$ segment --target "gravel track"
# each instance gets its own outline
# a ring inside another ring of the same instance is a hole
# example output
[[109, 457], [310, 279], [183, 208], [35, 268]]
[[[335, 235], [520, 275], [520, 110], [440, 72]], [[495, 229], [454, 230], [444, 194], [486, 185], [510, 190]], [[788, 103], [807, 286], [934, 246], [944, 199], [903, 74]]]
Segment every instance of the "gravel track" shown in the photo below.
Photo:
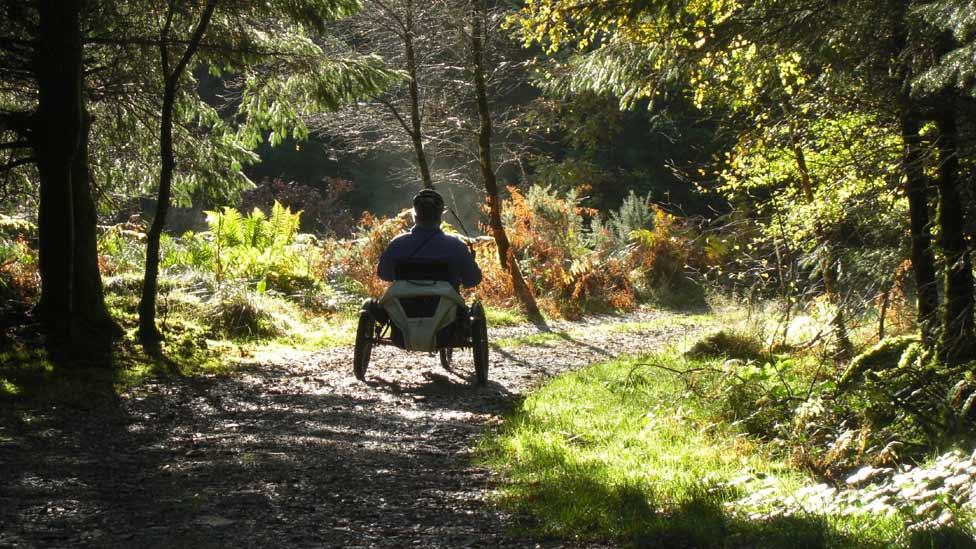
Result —
[[[698, 330], [671, 313], [644, 311], [625, 316], [596, 318], [551, 326], [559, 336], [542, 345], [492, 348], [489, 384], [475, 387], [471, 353], [456, 354], [454, 371], [442, 370], [437, 357], [385, 348], [375, 349], [365, 384], [352, 378], [350, 348], [259, 356], [230, 377], [175, 379], [143, 385], [117, 398], [83, 407], [46, 407], [19, 402], [0, 411], [0, 547], [50, 547], [86, 545], [100, 547], [578, 547], [571, 541], [522, 539], [509, 531], [513, 519], [486, 500], [498, 481], [490, 472], [472, 464], [472, 453], [479, 437], [517, 403], [520, 395], [558, 373], [625, 354], [643, 352], [682, 342]], [[492, 328], [491, 340], [535, 334], [535, 327]], [[623, 322], [644, 322], [641, 329], [613, 330]]]

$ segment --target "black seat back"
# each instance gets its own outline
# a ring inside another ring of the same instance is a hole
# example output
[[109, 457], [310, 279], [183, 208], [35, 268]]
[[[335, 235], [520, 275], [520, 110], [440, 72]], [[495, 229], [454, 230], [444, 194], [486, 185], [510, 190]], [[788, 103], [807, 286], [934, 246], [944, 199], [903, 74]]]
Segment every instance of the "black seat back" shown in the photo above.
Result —
[[424, 280], [454, 282], [451, 278], [449, 265], [446, 261], [415, 259], [405, 259], [397, 261], [395, 269], [396, 280]]
[[433, 317], [440, 302], [440, 296], [422, 296], [402, 298], [398, 299], [405, 313], [408, 318], [428, 318]]

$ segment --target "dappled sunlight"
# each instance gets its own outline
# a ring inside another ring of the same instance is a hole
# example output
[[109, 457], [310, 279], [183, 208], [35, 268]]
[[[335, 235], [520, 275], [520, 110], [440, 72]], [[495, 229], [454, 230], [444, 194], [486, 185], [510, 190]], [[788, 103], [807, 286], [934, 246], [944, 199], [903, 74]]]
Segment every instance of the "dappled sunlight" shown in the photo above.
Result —
[[[241, 358], [232, 375], [152, 379], [121, 388], [119, 397], [101, 404], [98, 427], [68, 410], [39, 413], [27, 402], [18, 405], [19, 428], [0, 430], [0, 456], [10, 479], [41, 478], [30, 491], [17, 487], [16, 515], [7, 515], [25, 539], [35, 538], [46, 527], [72, 541], [92, 535], [125, 543], [150, 543], [165, 530], [168, 539], [195, 545], [214, 538], [274, 544], [283, 533], [351, 543], [392, 530], [428, 541], [425, 545], [452, 547], [475, 535], [520, 547], [530, 541], [506, 531], [507, 516], [484, 502], [489, 472], [471, 466], [472, 447], [485, 426], [499, 426], [503, 415], [537, 380], [595, 360], [599, 355], [583, 337], [541, 352], [526, 346], [520, 353], [522, 363], [492, 354], [492, 381], [483, 386], [474, 385], [472, 357], [460, 355], [452, 372], [442, 371], [436, 358], [385, 348], [375, 356], [365, 385], [352, 377], [350, 348], [331, 348], [313, 352], [271, 348], [268, 355]], [[59, 493], [72, 503], [80, 533], [63, 531], [57, 513], [43, 514], [40, 510]], [[624, 348], [649, 336], [600, 329], [607, 348]], [[665, 342], [675, 334], [662, 328], [651, 336]], [[527, 378], [523, 362], [537, 372]], [[492, 330], [521, 330], [525, 327], [503, 327]]]
[[973, 0], [839, 1], [773, 0], [306, 0], [268, 1], [0, 0], [0, 547], [495, 547], [976, 548], [976, 85], [976, 15]]

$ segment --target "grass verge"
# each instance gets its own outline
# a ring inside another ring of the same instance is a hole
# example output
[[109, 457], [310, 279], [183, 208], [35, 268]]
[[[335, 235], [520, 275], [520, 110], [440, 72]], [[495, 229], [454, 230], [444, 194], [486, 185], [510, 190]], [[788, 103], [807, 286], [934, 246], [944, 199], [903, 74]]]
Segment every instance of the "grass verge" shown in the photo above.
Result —
[[738, 501], [759, 490], [772, 490], [784, 498], [815, 482], [737, 426], [721, 420], [716, 400], [691, 390], [683, 377], [643, 365], [652, 362], [680, 372], [700, 367], [705, 363], [671, 353], [599, 364], [559, 377], [526, 398], [500, 429], [486, 437], [479, 448], [480, 459], [508, 479], [497, 495], [499, 503], [517, 515], [519, 528], [540, 536], [582, 540], [605, 540], [638, 547], [940, 547], [933, 537], [907, 534], [901, 516], [860, 514], [832, 517], [812, 509], [790, 516], [776, 516], [776, 509], [746, 508]]

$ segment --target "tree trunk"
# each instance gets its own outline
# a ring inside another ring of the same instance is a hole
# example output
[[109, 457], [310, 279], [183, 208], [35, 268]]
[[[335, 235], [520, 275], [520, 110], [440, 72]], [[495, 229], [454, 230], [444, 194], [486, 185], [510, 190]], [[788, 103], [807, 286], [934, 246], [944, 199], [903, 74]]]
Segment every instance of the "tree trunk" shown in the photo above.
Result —
[[[846, 326], [842, 298], [839, 291], [836, 268], [837, 264], [830, 239], [819, 218], [815, 223], [815, 231], [818, 242], [822, 249], [820, 265], [825, 292], [834, 309], [831, 321], [836, 341], [836, 354], [838, 358], [847, 358], [853, 354], [853, 346], [849, 338]], [[791, 120], [790, 127], [790, 137], [797, 166], [800, 176], [801, 187], [806, 201], [810, 204], [815, 203], [815, 198], [804, 152], [798, 141], [795, 129]]]
[[422, 126], [419, 103], [419, 87], [417, 79], [417, 72], [413, 30], [413, 10], [412, 5], [408, 5], [407, 14], [406, 30], [403, 36], [407, 69], [409, 77], [408, 88], [410, 103], [411, 128], [410, 135], [414, 148], [424, 188], [432, 189], [433, 185], [426, 153], [424, 148]]
[[156, 209], [151, 227], [147, 235], [147, 247], [145, 271], [139, 310], [139, 339], [146, 347], [156, 347], [163, 338], [155, 323], [156, 298], [157, 294], [161, 236], [164, 229], [171, 198], [172, 175], [175, 167], [172, 138], [172, 119], [176, 88], [174, 80], [167, 75], [162, 105], [160, 139], [160, 158], [161, 162], [160, 177]]
[[155, 324], [156, 297], [158, 285], [160, 243], [170, 205], [172, 181], [175, 165], [173, 146], [173, 116], [178, 84], [198, 47], [216, 7], [216, 0], [209, 0], [186, 48], [178, 62], [171, 70], [168, 44], [174, 11], [174, 1], [171, 0], [160, 40], [160, 58], [164, 83], [160, 127], [160, 158], [161, 164], [157, 206], [153, 221], [147, 236], [147, 252], [145, 273], [139, 309], [139, 337], [144, 346], [151, 351], [157, 351], [162, 335]]
[[90, 194], [87, 149], [89, 121], [85, 106], [83, 83], [82, 39], [80, 17], [83, 2], [79, 0], [62, 1], [40, 0], [36, 3], [39, 17], [35, 64], [38, 87], [38, 103], [32, 138], [40, 180], [40, 202], [38, 224], [41, 297], [35, 309], [37, 316], [53, 335], [67, 337], [71, 347], [85, 349], [102, 348], [122, 331], [111, 318], [105, 306], [97, 257], [95, 208]]
[[124, 334], [120, 326], [113, 320], [105, 303], [103, 287], [98, 262], [97, 238], [96, 234], [97, 218], [95, 203], [91, 193], [91, 176], [88, 147], [91, 122], [90, 114], [83, 112], [80, 147], [72, 165], [72, 186], [74, 233], [74, 306], [75, 316], [72, 325], [72, 339], [76, 346], [89, 343], [94, 335], [96, 341], [108, 338], [114, 339]]
[[959, 164], [957, 146], [956, 106], [953, 98], [947, 100], [936, 114], [935, 120], [939, 135], [937, 143], [939, 154], [939, 164], [937, 182], [939, 193], [937, 219], [940, 229], [939, 243], [945, 258], [944, 292], [945, 298], [939, 356], [943, 361], [954, 362], [970, 358], [974, 351], [974, 304], [972, 266], [964, 231], [965, 223], [962, 202], [958, 187], [958, 176]]
[[540, 325], [544, 321], [535, 299], [522, 274], [507, 237], [501, 218], [501, 204], [498, 194], [497, 182], [492, 163], [491, 150], [492, 127], [487, 95], [483, 55], [483, 22], [485, 7], [481, 0], [472, 0], [472, 66], [480, 124], [478, 137], [479, 159], [480, 170], [485, 188], [489, 210], [489, 226], [496, 244], [499, 260], [502, 266], [511, 276], [516, 296], [531, 321]]
[[73, 224], [71, 166], [79, 144], [81, 123], [80, 104], [81, 53], [72, 54], [71, 50], [80, 40], [78, 22], [80, 6], [78, 2], [66, 3], [59, 14], [52, 1], [39, 1], [38, 5], [39, 19], [39, 35], [36, 53], [36, 71], [38, 83], [38, 105], [32, 135], [40, 182], [40, 199], [38, 215], [39, 269], [41, 280], [41, 297], [34, 311], [43, 322], [58, 332], [67, 334], [72, 291], [72, 262], [74, 231]]
[[918, 324], [923, 342], [928, 347], [934, 346], [938, 329], [938, 293], [934, 255], [932, 249], [929, 212], [928, 180], [923, 171], [921, 141], [919, 134], [920, 120], [916, 113], [906, 109], [901, 118], [901, 129], [903, 141], [903, 167], [906, 179], [905, 190], [909, 208], [911, 244], [911, 258], [917, 293], [917, 304]]

